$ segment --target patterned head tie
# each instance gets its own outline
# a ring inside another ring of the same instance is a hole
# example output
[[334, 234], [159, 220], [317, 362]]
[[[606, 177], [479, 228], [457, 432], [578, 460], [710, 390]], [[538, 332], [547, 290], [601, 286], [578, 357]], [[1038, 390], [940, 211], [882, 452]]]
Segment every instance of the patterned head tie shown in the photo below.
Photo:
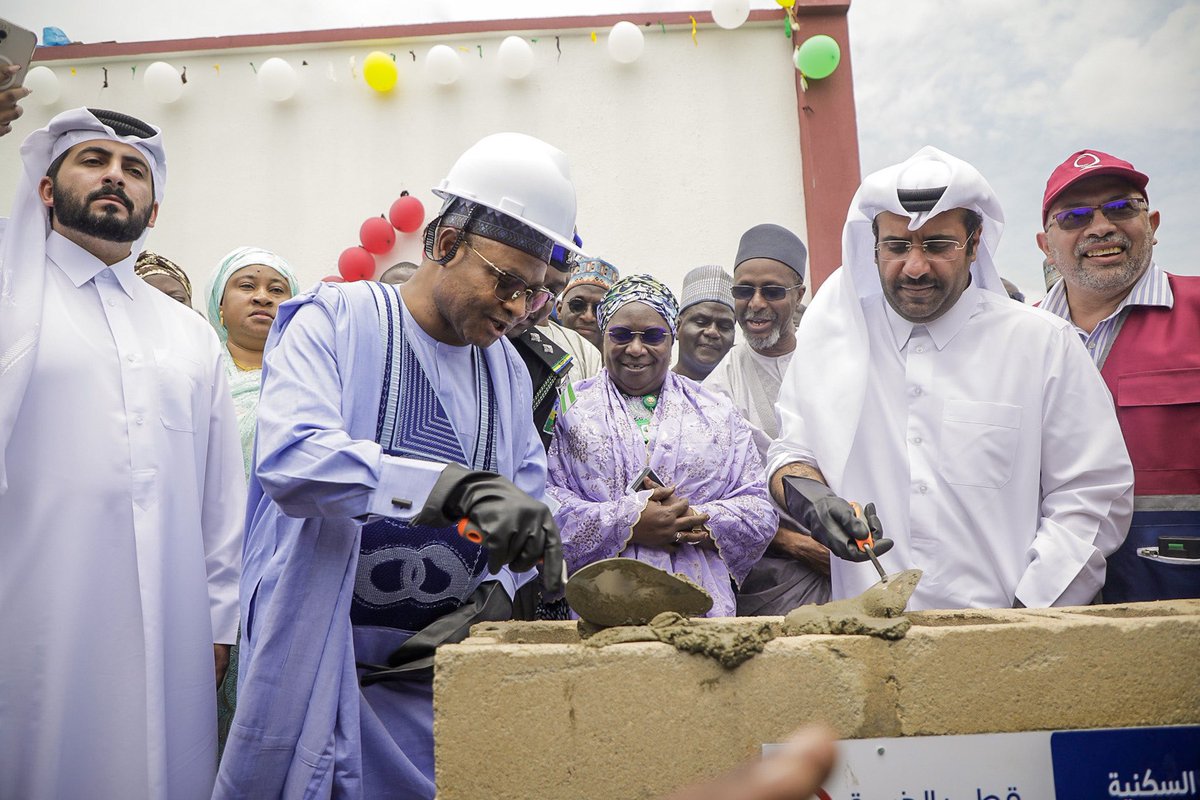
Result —
[[191, 283], [187, 275], [177, 264], [149, 250], [142, 252], [138, 257], [135, 264], [135, 274], [142, 279], [155, 275], [164, 275], [177, 281], [183, 286], [188, 297], [192, 298], [192, 288]]
[[550, 261], [554, 246], [553, 240], [515, 218], [487, 206], [457, 197], [452, 197], [447, 200], [439, 217], [431, 224], [435, 227], [450, 227], [485, 238], [494, 240], [519, 250], [546, 263]]
[[648, 274], [627, 277], [617, 282], [607, 291], [596, 310], [598, 324], [602, 330], [606, 329], [614, 314], [622, 307], [631, 302], [640, 302], [649, 306], [659, 313], [667, 323], [673, 337], [676, 333], [677, 319], [679, 311], [677, 299], [668, 287]]

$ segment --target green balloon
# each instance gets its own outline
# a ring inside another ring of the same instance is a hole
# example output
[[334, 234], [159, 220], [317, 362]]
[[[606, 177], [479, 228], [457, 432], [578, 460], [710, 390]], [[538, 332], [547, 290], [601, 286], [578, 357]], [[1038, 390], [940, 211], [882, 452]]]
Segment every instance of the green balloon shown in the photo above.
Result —
[[810, 37], [797, 48], [794, 57], [794, 65], [806, 78], [819, 79], [827, 77], [834, 72], [840, 62], [840, 48], [837, 42], [828, 35], [821, 34]]

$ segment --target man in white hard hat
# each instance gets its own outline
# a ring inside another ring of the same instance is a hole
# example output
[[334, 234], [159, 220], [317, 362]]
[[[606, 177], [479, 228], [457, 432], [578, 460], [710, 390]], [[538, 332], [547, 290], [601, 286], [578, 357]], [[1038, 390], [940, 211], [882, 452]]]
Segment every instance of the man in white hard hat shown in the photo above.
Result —
[[267, 344], [249, 506], [242, 589], [243, 635], [239, 707], [222, 761], [215, 798], [300, 796], [433, 798], [432, 659], [436, 645], [462, 639], [474, 621], [509, 618], [513, 596], [541, 559], [548, 590], [562, 590], [561, 542], [550, 511], [541, 501], [546, 481], [546, 456], [531, 417], [532, 395], [528, 373], [504, 334], [550, 296], [543, 284], [553, 245], [573, 248], [576, 196], [562, 152], [522, 133], [488, 136], [465, 152], [436, 191], [446, 202], [426, 231], [422, 264], [402, 288], [374, 282], [324, 284], [282, 306]]
[[245, 490], [236, 419], [215, 334], [202, 318], [135, 276], [135, 262], [166, 193], [166, 159], [160, 130], [122, 113], [81, 107], [60, 113], [21, 144], [22, 171], [0, 250], [0, 635], [0, 798], [207, 798], [216, 774], [216, 686], [220, 684], [237, 628], [237, 591]]
[[[1109, 395], [1068, 322], [1007, 298], [992, 259], [1004, 222], [999, 203], [988, 182], [971, 165], [929, 146], [907, 160], [867, 177], [852, 202], [843, 237], [843, 266], [820, 288], [799, 329], [797, 347], [809, 357], [791, 364], [778, 400], [781, 434], [768, 451], [772, 495], [832, 551], [832, 592], [835, 599], [857, 595], [881, 578], [856, 543], [883, 532], [875, 550], [888, 572], [916, 567], [925, 572], [909, 604], [913, 609], [1077, 605], [1090, 603], [1105, 581], [1105, 560], [1125, 539], [1132, 510], [1132, 470]], [[866, 504], [862, 520], [850, 507], [849, 500]]]

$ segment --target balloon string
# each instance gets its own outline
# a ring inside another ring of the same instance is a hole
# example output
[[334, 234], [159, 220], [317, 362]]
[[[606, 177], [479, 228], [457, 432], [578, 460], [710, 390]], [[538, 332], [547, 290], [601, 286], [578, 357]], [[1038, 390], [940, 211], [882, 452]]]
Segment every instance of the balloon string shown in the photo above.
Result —
[[102, 67], [103, 73], [103, 83], [102, 88], [109, 88], [108, 79], [108, 71], [107, 67]]
[[408, 51], [411, 57], [413, 62], [415, 63], [417, 59], [416, 58], [415, 52], [412, 50]]
[[[561, 57], [562, 53], [560, 40], [559, 36], [555, 36], [556, 47], [557, 55], [556, 59], [556, 63], [561, 61]], [[536, 38], [534, 41], [536, 42]]]
[[182, 67], [181, 82], [186, 85], [188, 80], [187, 77], [187, 67], [186, 65]]
[[254, 63], [255, 62], [248, 62], [251, 67], [254, 74], [257, 74], [257, 69]]

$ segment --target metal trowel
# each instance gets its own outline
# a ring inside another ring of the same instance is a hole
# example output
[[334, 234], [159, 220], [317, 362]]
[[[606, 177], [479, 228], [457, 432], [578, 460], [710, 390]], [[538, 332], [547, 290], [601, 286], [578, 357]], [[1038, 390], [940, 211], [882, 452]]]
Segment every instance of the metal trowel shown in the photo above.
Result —
[[862, 506], [855, 502], [850, 502], [850, 506], [858, 518], [862, 519], [868, 530], [868, 534], [866, 540], [856, 540], [856, 544], [860, 552], [865, 552], [873, 565], [881, 577], [881, 583], [886, 583], [888, 580], [888, 575], [882, 567], [874, 551], [874, 541], [873, 536], [870, 530], [870, 525], [865, 517]]
[[566, 597], [570, 606], [582, 619], [597, 626], [644, 625], [659, 613], [672, 611], [688, 617], [702, 615], [712, 608], [713, 600], [706, 590], [691, 581], [634, 559], [626, 558], [610, 558], [588, 564], [572, 574], [566, 584]]

